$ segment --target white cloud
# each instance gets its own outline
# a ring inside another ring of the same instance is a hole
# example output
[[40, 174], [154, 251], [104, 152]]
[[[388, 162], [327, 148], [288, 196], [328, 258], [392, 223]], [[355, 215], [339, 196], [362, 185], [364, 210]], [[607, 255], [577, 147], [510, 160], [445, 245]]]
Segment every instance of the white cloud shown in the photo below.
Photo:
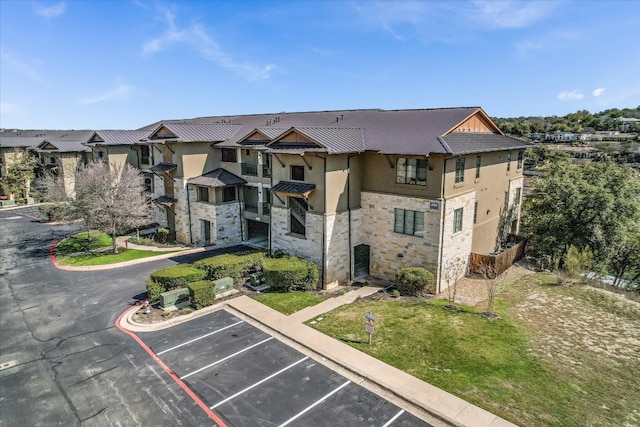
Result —
[[21, 74], [33, 80], [40, 82], [44, 81], [35, 68], [35, 66], [28, 64], [17, 58], [12, 54], [4, 49], [0, 49], [0, 58], [3, 65], [8, 65], [12, 68], [17, 71]]
[[564, 101], [570, 101], [579, 100], [584, 98], [584, 94], [581, 91], [577, 90], [573, 90], [569, 91], [566, 91], [560, 92], [557, 96], [559, 100]]
[[63, 1], [58, 3], [47, 6], [44, 6], [38, 3], [34, 4], [34, 9], [35, 13], [43, 17], [48, 18], [54, 18], [63, 15], [66, 9], [66, 2]]
[[502, 1], [490, 0], [477, 0], [472, 2], [473, 7], [468, 11], [474, 20], [478, 21], [493, 28], [522, 28], [527, 27], [547, 17], [558, 6], [559, 2], [549, 1], [532, 1], [528, 2], [509, 0]]
[[79, 104], [83, 105], [87, 105], [94, 104], [106, 101], [127, 99], [130, 95], [134, 87], [130, 85], [124, 84], [119, 84], [113, 89], [96, 96], [85, 98], [79, 101]]
[[150, 54], [166, 50], [175, 45], [183, 44], [189, 46], [197, 52], [204, 58], [210, 61], [214, 62], [243, 76], [251, 80], [259, 80], [268, 79], [272, 71], [277, 68], [271, 64], [261, 65], [261, 66], [245, 63], [240, 63], [229, 56], [209, 34], [205, 28], [196, 23], [184, 28], [178, 28], [175, 22], [175, 16], [171, 8], [165, 8], [159, 18], [166, 27], [166, 31], [162, 34], [143, 45], [143, 52]]
[[598, 88], [592, 91], [592, 95], [595, 97], [599, 97], [599, 96], [603, 95], [606, 89], [604, 88]]

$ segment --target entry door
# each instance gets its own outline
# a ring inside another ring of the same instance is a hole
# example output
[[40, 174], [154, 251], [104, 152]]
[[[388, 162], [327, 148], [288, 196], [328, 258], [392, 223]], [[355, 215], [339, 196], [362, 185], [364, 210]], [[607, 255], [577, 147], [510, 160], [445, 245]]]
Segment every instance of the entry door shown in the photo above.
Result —
[[370, 261], [370, 245], [361, 244], [354, 247], [354, 277], [361, 277], [369, 275]]
[[211, 234], [211, 222], [207, 220], [202, 220], [202, 229], [203, 239], [204, 245], [208, 245], [210, 244]]

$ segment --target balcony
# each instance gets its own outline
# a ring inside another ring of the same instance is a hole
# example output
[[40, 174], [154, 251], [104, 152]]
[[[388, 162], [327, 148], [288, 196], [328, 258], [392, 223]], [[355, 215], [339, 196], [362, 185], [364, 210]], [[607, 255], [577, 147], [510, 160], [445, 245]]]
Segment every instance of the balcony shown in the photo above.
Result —
[[268, 165], [263, 165], [262, 168], [262, 174], [263, 178], [270, 178], [271, 176], [271, 167]]
[[241, 173], [242, 175], [251, 176], [258, 176], [258, 168], [257, 164], [245, 163], [241, 163]]
[[262, 202], [262, 215], [267, 216], [271, 215], [270, 214], [270, 211], [271, 203], [266, 202]]
[[258, 206], [256, 205], [245, 202], [244, 209], [245, 211], [250, 212], [258, 213]]

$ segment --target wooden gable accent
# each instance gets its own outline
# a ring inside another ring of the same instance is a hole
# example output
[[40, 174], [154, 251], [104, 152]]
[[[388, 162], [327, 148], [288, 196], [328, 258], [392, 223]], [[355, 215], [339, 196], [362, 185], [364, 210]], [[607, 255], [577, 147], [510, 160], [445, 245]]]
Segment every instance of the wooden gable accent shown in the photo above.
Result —
[[97, 132], [92, 135], [88, 142], [91, 143], [99, 143], [104, 142], [104, 140]]
[[164, 126], [160, 126], [150, 137], [149, 139], [174, 139], [179, 137], [176, 135], [167, 128]]
[[249, 135], [238, 142], [238, 144], [243, 145], [256, 145], [265, 144], [272, 140], [266, 135], [258, 130], [256, 130]]
[[487, 133], [496, 133], [503, 134], [496, 124], [481, 110], [478, 110], [471, 116], [449, 131], [447, 134], [453, 132], [464, 132]]
[[47, 141], [46, 141], [42, 143], [39, 148], [43, 150], [58, 150], [58, 148], [49, 142]]
[[290, 147], [303, 147], [324, 148], [323, 146], [310, 138], [304, 135], [295, 129], [292, 129], [284, 135], [273, 142], [268, 146], [274, 148], [279, 147], [283, 148]]

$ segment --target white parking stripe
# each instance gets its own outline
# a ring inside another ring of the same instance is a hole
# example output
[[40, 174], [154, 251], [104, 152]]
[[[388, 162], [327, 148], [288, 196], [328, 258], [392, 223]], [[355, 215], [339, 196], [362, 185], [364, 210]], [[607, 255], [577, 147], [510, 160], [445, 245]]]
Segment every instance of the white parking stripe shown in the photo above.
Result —
[[215, 334], [222, 331], [244, 322], [243, 320], [240, 321], [222, 328], [204, 335], [183, 343], [162, 351], [158, 353], [156, 353], [156, 355], [160, 355], [189, 344], [199, 340]]
[[20, 216], [12, 216], [10, 217], [6, 217], [0, 219], [9, 220], [21, 219], [24, 217]]
[[250, 346], [235, 353], [206, 366], [199, 369], [183, 376], [179, 379], [184, 379], [199, 372], [209, 368], [225, 361], [236, 356], [237, 355], [249, 350], [270, 340], [274, 337], [270, 337], [266, 339]]
[[209, 408], [214, 409], [219, 406], [227, 402], [261, 384], [276, 376], [297, 365], [307, 359], [309, 357], [304, 357], [296, 362], [267, 377], [256, 383], [229, 397], [214, 405]]
[[283, 427], [289, 424], [313, 408], [321, 403], [332, 395], [336, 393], [340, 390], [346, 386], [351, 383], [351, 381], [347, 381], [340, 386], [317, 401], [282, 424], [278, 427]]
[[400, 410], [399, 412], [386, 423], [381, 427], [387, 427], [391, 425], [395, 420], [405, 412], [404, 410]]

